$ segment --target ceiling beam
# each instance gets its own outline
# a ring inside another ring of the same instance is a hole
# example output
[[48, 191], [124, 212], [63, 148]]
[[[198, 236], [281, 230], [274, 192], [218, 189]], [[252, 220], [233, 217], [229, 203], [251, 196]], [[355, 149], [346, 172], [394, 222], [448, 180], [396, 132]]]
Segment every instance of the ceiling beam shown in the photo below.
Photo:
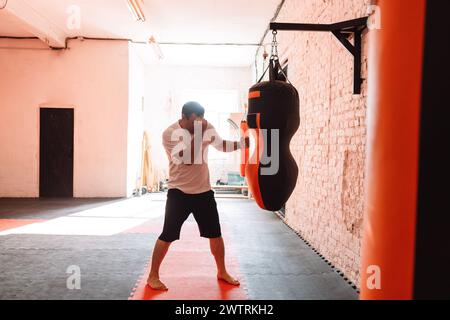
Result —
[[22, 0], [15, 0], [13, 1], [8, 1], [6, 8], [4, 10], [19, 20], [22, 27], [27, 31], [31, 33], [40, 39], [50, 47], [55, 48], [65, 48], [65, 40], [66, 36], [63, 31], [53, 24], [30, 5], [28, 1]]

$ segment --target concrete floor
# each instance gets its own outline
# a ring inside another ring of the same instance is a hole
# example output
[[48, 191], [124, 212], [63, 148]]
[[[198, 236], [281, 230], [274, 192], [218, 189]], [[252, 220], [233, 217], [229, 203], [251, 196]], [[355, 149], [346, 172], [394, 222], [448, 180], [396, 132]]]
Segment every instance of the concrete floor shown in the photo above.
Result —
[[[0, 299], [129, 299], [135, 291], [138, 284], [145, 276], [153, 245], [162, 227], [165, 201], [165, 194], [160, 194], [125, 200], [89, 199], [0, 199]], [[273, 213], [260, 210], [253, 201], [238, 199], [217, 199], [225, 239], [228, 250], [227, 258], [236, 261], [239, 278], [242, 284], [240, 289], [248, 299], [275, 299], [286, 300], [309, 299], [357, 299], [357, 293]], [[67, 284], [71, 265], [80, 268], [81, 290], [69, 290]], [[179, 298], [188, 299], [202, 298], [199, 289], [189, 288], [182, 292]], [[190, 241], [191, 235], [181, 237], [181, 241]], [[175, 249], [182, 255], [186, 246]], [[192, 215], [186, 225], [193, 225]], [[169, 271], [171, 261], [163, 266]], [[195, 268], [195, 260], [189, 264]]]

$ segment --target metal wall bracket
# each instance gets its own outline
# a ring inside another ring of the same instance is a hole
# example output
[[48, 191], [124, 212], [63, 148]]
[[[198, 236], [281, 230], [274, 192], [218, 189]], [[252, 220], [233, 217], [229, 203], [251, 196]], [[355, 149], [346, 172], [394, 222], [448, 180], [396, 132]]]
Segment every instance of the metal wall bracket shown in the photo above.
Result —
[[[367, 28], [368, 17], [361, 18], [350, 20], [332, 24], [310, 24], [288, 23], [280, 23], [274, 22], [270, 24], [270, 29], [278, 31], [300, 31], [323, 32], [331, 32], [354, 57], [354, 94], [360, 94], [362, 82], [363, 80], [361, 75], [362, 59], [362, 34], [365, 28]], [[353, 36], [354, 44], [349, 41]]]

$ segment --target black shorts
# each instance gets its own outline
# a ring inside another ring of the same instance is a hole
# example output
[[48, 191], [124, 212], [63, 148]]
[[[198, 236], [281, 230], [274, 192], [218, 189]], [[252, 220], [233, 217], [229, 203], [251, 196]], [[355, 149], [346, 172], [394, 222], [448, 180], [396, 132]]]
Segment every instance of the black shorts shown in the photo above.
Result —
[[159, 238], [159, 240], [166, 242], [173, 242], [180, 239], [180, 232], [182, 226], [192, 212], [199, 228], [201, 237], [210, 239], [221, 237], [221, 229], [219, 220], [219, 216], [217, 208], [217, 204], [214, 197], [214, 192], [210, 191], [205, 193], [192, 195], [184, 193], [177, 189], [170, 189], [168, 192], [165, 213], [165, 217], [163, 231]]

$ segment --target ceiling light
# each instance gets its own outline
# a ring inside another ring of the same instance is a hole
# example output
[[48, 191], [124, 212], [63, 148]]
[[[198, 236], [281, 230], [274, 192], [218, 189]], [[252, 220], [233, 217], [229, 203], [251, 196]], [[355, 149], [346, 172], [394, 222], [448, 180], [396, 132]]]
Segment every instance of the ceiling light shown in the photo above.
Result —
[[159, 45], [156, 41], [154, 37], [155, 36], [151, 36], [148, 42], [151, 46], [155, 54], [159, 60], [165, 59], [164, 58], [164, 56], [160, 46]]
[[145, 20], [145, 16], [140, 4], [139, 5], [140, 0], [126, 0], [127, 2], [128, 7], [136, 21], [139, 21], [144, 22]]

